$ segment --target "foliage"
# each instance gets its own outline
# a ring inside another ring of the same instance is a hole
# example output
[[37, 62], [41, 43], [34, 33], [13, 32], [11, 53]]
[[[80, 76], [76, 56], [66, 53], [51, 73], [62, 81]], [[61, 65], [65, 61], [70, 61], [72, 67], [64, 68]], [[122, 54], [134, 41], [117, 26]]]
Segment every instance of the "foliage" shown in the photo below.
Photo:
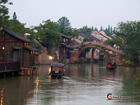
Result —
[[108, 45], [112, 46], [116, 45], [117, 46], [121, 49], [125, 48], [124, 47], [124, 43], [122, 38], [118, 36], [117, 36], [112, 39], [105, 41], [104, 43]]
[[80, 31], [78, 32], [90, 34], [92, 32], [92, 28], [86, 27], [88, 26], [84, 26], [78, 30]]
[[64, 33], [61, 33], [69, 36], [74, 36], [72, 37], [78, 36], [78, 34], [77, 30], [73, 29], [70, 28], [70, 29], [64, 31]]
[[135, 84], [136, 86], [140, 87], [140, 67], [138, 67], [137, 66], [136, 71]]
[[93, 40], [90, 38], [84, 38], [83, 42], [88, 42]]
[[18, 20], [17, 19], [16, 13], [14, 11], [13, 18], [13, 19], [8, 20], [7, 23], [6, 27], [10, 28], [12, 30], [17, 33], [21, 35], [24, 35], [26, 33], [31, 33], [31, 30], [27, 28], [25, 28], [25, 24], [22, 23]]
[[25, 28], [24, 24], [21, 23], [17, 21], [13, 20], [9, 20], [8, 23], [8, 28], [9, 28], [15, 32], [21, 35], [23, 35], [28, 32], [30, 32], [30, 30], [26, 28]]
[[113, 28], [109, 25], [106, 29], [103, 29], [104, 32], [108, 35], [112, 35], [114, 32]]
[[13, 20], [17, 20], [17, 16], [15, 11], [13, 15]]
[[5, 25], [9, 17], [8, 14], [8, 8], [5, 6], [8, 2], [8, 0], [0, 0], [0, 27], [6, 26]]
[[59, 41], [59, 39], [61, 35], [59, 32], [59, 28], [60, 28], [58, 24], [55, 22], [50, 21], [52, 20], [46, 20], [48, 21], [44, 21], [43, 24], [39, 24], [41, 25], [37, 27], [38, 33], [37, 32], [37, 37], [41, 40], [44, 45], [50, 47], [48, 46], [52, 46], [58, 43]]
[[139, 47], [140, 39], [140, 22], [133, 21], [129, 21], [125, 23], [123, 22], [121, 22], [118, 26], [117, 31], [116, 29], [117, 34], [123, 38], [124, 42], [124, 47], [123, 49], [125, 54], [125, 58], [131, 61], [135, 64], [136, 64], [136, 65], [140, 63], [140, 58], [139, 60], [140, 54], [140, 45]]
[[69, 20], [68, 21], [67, 17], [62, 17], [57, 21], [59, 22], [57, 22], [60, 27], [60, 32], [63, 33], [67, 30], [69, 30], [71, 28]]
[[59, 32], [65, 35], [71, 36], [75, 37], [73, 36], [78, 36], [78, 33], [76, 29], [71, 28], [70, 23], [70, 22], [67, 17], [61, 17], [57, 22], [57, 23], [59, 26]]

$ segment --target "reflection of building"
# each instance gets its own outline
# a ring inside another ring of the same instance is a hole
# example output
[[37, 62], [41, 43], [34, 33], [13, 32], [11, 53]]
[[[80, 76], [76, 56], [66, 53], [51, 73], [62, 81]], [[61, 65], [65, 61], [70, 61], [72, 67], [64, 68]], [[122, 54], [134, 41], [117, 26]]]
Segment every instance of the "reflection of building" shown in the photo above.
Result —
[[34, 83], [34, 79], [32, 77], [32, 79], [29, 77], [20, 77], [22, 78], [10, 79], [1, 79], [0, 82], [1, 83], [0, 88], [0, 105], [25, 105], [27, 97], [30, 98], [34, 97], [33, 96]]
[[11, 30], [5, 28], [1, 30], [0, 37], [0, 72], [18, 71], [23, 67], [30, 67], [35, 65], [35, 61], [37, 61], [37, 49], [35, 49], [29, 46], [30, 41], [19, 35]]

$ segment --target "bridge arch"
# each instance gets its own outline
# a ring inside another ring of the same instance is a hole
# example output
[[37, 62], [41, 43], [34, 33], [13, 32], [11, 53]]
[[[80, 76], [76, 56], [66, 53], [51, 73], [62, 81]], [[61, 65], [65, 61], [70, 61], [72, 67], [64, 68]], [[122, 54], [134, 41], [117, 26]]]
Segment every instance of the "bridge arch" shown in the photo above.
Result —
[[109, 60], [113, 60], [113, 61], [117, 62], [119, 61], [115, 61], [121, 56], [119, 55], [123, 55], [123, 52], [122, 51], [108, 45], [102, 44], [104, 43], [94, 42], [87, 42], [85, 43], [73, 46], [74, 50], [75, 48], [77, 52], [75, 52], [75, 54], [78, 58], [76, 59], [78, 59], [81, 53], [85, 52], [85, 49], [90, 48], [92, 49], [91, 58], [92, 61], [95, 57], [95, 51], [98, 50], [100, 54], [102, 52], [106, 54], [106, 57], [107, 55]]

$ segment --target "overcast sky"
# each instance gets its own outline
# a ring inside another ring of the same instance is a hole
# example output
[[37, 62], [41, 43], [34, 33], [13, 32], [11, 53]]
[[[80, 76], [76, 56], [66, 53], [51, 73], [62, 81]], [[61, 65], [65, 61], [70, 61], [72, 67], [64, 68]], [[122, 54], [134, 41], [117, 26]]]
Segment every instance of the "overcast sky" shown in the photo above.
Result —
[[86, 25], [90, 27], [91, 26], [101, 27], [99, 26], [107, 27], [108, 25], [115, 26], [116, 26], [118, 22], [125, 21], [130, 20], [128, 21], [136, 20], [140, 20], [140, 0], [10, 0], [14, 3], [13, 4], [12, 6], [9, 6], [10, 14], [12, 17], [14, 10], [17, 14], [17, 16], [20, 21], [27, 24], [27, 26], [34, 26], [39, 24], [43, 21], [49, 19], [53, 20], [51, 21], [56, 21], [63, 16], [65, 16], [70, 20], [72, 28], [78, 28]]

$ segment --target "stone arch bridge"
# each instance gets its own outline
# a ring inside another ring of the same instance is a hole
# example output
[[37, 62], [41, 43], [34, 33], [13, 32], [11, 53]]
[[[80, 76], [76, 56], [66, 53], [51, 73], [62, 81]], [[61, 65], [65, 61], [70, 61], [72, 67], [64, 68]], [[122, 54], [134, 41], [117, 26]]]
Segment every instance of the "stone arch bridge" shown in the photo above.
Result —
[[[74, 45], [66, 45], [65, 49], [66, 50], [64, 51], [69, 53], [71, 57], [69, 58], [70, 62], [79, 62], [83, 59], [80, 59], [80, 55], [82, 54], [86, 54], [86, 56], [87, 57], [88, 57], [88, 58], [88, 60], [89, 58], [92, 63], [95, 60], [100, 58], [98, 57], [99, 58], [95, 57], [97, 56], [97, 53], [102, 55], [106, 55], [109, 61], [112, 60], [110, 61], [120, 62], [118, 61], [121, 55], [123, 55], [123, 52], [122, 51], [115, 48], [111, 46], [103, 44], [104, 43], [96, 42], [85, 42], [85, 43]], [[90, 52], [89, 50], [87, 54], [86, 50], [87, 48], [90, 48]], [[68, 55], [64, 54], [63, 53], [63, 57], [64, 55], [66, 56]], [[88, 56], [87, 55], [90, 54], [88, 55], [90, 56]], [[85, 58], [84, 59], [85, 61]]]
[[85, 42], [85, 43], [77, 45], [71, 46], [75, 49], [81, 49], [80, 52], [82, 49], [89, 48], [96, 48], [102, 50], [100, 49], [108, 51], [112, 51], [113, 55], [114, 53], [120, 55], [124, 54], [123, 53], [122, 51], [115, 48], [111, 46], [98, 42]]

